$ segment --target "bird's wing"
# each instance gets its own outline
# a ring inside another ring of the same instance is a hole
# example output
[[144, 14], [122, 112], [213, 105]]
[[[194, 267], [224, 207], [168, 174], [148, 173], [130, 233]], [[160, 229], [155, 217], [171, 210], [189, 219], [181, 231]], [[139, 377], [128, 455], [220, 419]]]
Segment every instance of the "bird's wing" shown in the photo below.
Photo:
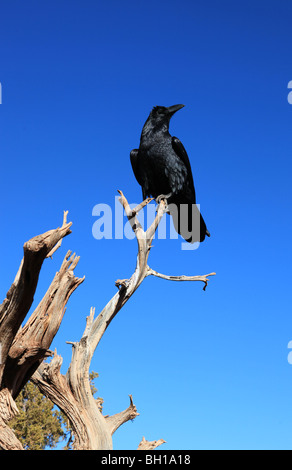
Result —
[[195, 195], [195, 193], [194, 184], [190, 162], [186, 151], [182, 143], [178, 138], [173, 136], [172, 139], [172, 147], [176, 154], [181, 160], [185, 165], [187, 169], [188, 177], [191, 189], [193, 189]]
[[137, 149], [133, 149], [130, 153], [130, 159], [133, 171], [137, 181], [142, 187], [142, 196], [144, 201], [147, 197], [147, 192], [145, 188], [145, 183], [141, 175], [139, 170], [138, 159], [139, 150]]
[[130, 159], [133, 171], [136, 178], [139, 184], [141, 185], [141, 178], [139, 173], [138, 162], [138, 154], [139, 150], [137, 149], [133, 149], [130, 153]]

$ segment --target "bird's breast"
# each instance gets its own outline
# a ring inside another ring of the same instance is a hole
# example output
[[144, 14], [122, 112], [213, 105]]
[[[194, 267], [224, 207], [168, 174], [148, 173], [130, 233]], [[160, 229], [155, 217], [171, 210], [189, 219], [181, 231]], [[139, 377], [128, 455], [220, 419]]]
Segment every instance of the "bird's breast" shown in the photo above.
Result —
[[159, 140], [152, 139], [151, 143], [145, 143], [140, 146], [139, 150], [140, 160], [140, 164], [146, 174], [150, 193], [155, 197], [159, 196], [161, 194], [166, 194], [171, 193], [176, 194], [183, 190], [187, 177], [187, 170], [181, 159], [177, 156], [172, 147], [170, 139]]

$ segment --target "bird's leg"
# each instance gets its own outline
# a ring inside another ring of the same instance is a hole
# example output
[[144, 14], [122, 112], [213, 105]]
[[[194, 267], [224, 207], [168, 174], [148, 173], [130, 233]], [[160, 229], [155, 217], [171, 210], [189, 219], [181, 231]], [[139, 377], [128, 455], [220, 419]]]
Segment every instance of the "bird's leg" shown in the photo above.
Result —
[[161, 200], [165, 199], [167, 202], [167, 198], [168, 200], [173, 194], [171, 191], [170, 193], [166, 195], [162, 194], [157, 197], [156, 199], [156, 203], [159, 204], [160, 204]]
[[174, 193], [170, 193], [166, 195], [162, 194], [160, 195], [156, 198], [156, 202], [158, 205], [156, 209], [156, 213], [158, 211], [158, 207], [161, 201], [161, 200], [165, 200], [166, 203], [164, 211], [165, 213], [169, 213], [168, 210], [167, 199], [171, 197], [173, 194]]

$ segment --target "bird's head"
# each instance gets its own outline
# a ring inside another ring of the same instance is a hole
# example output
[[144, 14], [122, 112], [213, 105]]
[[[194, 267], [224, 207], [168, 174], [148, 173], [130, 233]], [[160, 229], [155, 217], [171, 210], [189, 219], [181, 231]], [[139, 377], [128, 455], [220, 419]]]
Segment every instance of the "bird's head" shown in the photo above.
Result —
[[169, 124], [170, 120], [174, 113], [181, 109], [185, 105], [180, 104], [178, 105], [174, 105], [169, 107], [157, 106], [153, 107], [146, 122], [145, 123], [142, 132], [142, 137], [144, 137], [150, 133], [157, 132], [167, 132], [169, 128]]
[[179, 110], [185, 106], [182, 104], [177, 104], [179, 105], [174, 105], [169, 107], [159, 106], [154, 106], [152, 110], [149, 117], [151, 116], [154, 119], [159, 122], [161, 121], [168, 122], [170, 121], [170, 119], [173, 115], [175, 113]]

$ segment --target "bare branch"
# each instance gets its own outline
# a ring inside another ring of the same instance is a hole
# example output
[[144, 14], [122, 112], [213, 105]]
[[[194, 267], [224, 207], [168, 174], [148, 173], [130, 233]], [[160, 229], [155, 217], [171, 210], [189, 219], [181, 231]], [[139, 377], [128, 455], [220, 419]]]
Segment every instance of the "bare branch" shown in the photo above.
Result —
[[147, 441], [144, 436], [137, 449], [138, 450], [153, 450], [159, 446], [164, 443], [166, 443], [166, 441], [162, 439], [153, 441]]
[[[46, 257], [49, 258], [49, 256], [52, 260], [52, 256], [57, 250], [61, 245], [62, 243], [62, 239], [60, 239], [57, 243], [47, 255]], [[63, 216], [63, 222], [62, 227], [68, 226], [67, 225], [67, 219], [68, 211], [64, 211]], [[70, 223], [70, 227], [72, 224], [73, 223]]]
[[0, 327], [1, 349], [0, 378], [0, 387], [1, 385], [5, 362], [13, 340], [19, 328], [30, 308], [33, 301], [34, 295], [43, 261], [59, 241], [71, 232], [70, 228], [73, 223], [65, 223], [62, 227], [46, 232], [31, 239], [24, 244], [24, 256], [15, 279], [7, 294], [6, 298], [0, 307]]
[[106, 422], [110, 432], [112, 434], [124, 423], [137, 417], [139, 414], [137, 411], [136, 406], [133, 404], [132, 395], [129, 395], [130, 399], [130, 406], [125, 410], [121, 412], [111, 416], [107, 416], [106, 418]]
[[135, 215], [154, 199], [155, 198], [148, 198], [146, 199], [139, 204], [133, 209], [132, 210], [133, 217]]
[[149, 246], [150, 246], [158, 226], [162, 218], [165, 213], [167, 207], [166, 200], [162, 199], [159, 204], [155, 218], [153, 222], [146, 232], [146, 238], [148, 241]]
[[16, 397], [28, 379], [37, 368], [44, 358], [51, 355], [49, 348], [59, 328], [65, 312], [65, 306], [74, 290], [83, 282], [84, 278], [75, 277], [73, 271], [80, 258], [68, 251], [63, 261], [59, 272], [57, 272], [50, 286], [45, 295], [23, 328], [19, 330], [15, 337], [9, 352], [5, 369], [4, 380], [14, 398]]
[[119, 202], [122, 204], [130, 224], [134, 232], [139, 244], [139, 240], [144, 232], [143, 233], [142, 227], [137, 217], [137, 213], [151, 201], [151, 199], [147, 199], [137, 206], [136, 207], [136, 208], [132, 210], [126, 198], [122, 192], [122, 191], [118, 190], [119, 193], [121, 197], [119, 198]]
[[153, 275], [162, 279], [173, 281], [200, 281], [205, 283], [203, 290], [205, 290], [209, 281], [208, 276], [212, 276], [217, 274], [214, 272], [204, 275], [192, 276], [180, 275], [178, 276], [166, 275], [159, 273], [148, 266], [147, 271], [147, 276]]

